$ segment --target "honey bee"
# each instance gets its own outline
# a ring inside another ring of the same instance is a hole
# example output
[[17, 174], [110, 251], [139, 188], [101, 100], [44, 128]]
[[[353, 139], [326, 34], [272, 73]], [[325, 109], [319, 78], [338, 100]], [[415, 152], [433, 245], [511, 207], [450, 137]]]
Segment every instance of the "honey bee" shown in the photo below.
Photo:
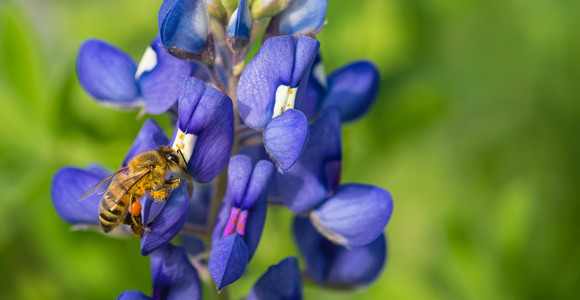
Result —
[[[83, 200], [95, 193], [104, 194], [99, 205], [99, 219], [102, 230], [107, 233], [122, 223], [130, 225], [133, 233], [137, 236], [143, 236], [143, 230], [149, 231], [151, 230], [142, 225], [141, 206], [139, 199], [148, 192], [155, 200], [162, 201], [166, 200], [173, 189], [179, 186], [181, 182], [181, 177], [189, 177], [185, 160], [180, 150], [176, 151], [168, 146], [162, 146], [157, 149], [141, 153], [130, 160], [126, 166], [106, 177], [82, 195], [78, 201]], [[166, 179], [167, 174], [180, 176]], [[191, 195], [191, 184], [189, 187]]]

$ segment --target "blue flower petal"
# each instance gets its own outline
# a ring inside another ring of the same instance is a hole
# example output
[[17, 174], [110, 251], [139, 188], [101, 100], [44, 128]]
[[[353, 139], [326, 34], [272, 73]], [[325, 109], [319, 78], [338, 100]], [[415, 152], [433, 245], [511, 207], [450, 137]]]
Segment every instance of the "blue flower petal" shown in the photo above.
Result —
[[155, 205], [159, 206], [164, 205], [160, 213], [156, 216], [149, 213], [145, 210], [144, 218], [146, 221], [145, 225], [152, 223], [150, 232], [145, 231], [141, 240], [141, 252], [144, 257], [170, 241], [174, 237], [177, 235], [185, 223], [188, 215], [190, 204], [189, 197], [186, 184], [182, 184], [172, 192], [168, 200], [155, 204], [149, 198], [144, 205]]
[[90, 196], [82, 201], [78, 202], [80, 196], [108, 175], [104, 169], [98, 170], [94, 168], [89, 171], [73, 167], [65, 167], [56, 172], [52, 180], [51, 187], [51, 198], [55, 209], [60, 218], [73, 225], [82, 224], [99, 224], [98, 213], [98, 209], [99, 203], [103, 195], [96, 193]]
[[268, 31], [277, 31], [278, 34], [291, 34], [296, 37], [303, 35], [314, 35], [320, 31], [324, 21], [328, 4], [328, 0], [292, 0], [286, 9], [276, 17], [273, 24], [277, 25], [277, 30], [271, 29]]
[[252, 172], [253, 166], [251, 158], [245, 155], [235, 155], [230, 158], [227, 173], [227, 187], [224, 201], [226, 201], [234, 205], [239, 208], [241, 207]]
[[265, 127], [271, 119], [273, 115], [273, 110], [276, 91], [280, 85], [290, 86], [292, 78], [292, 71], [294, 63], [294, 42], [292, 36], [281, 36], [268, 39], [263, 44], [258, 52], [243, 70], [240, 79], [237, 92], [239, 112], [244, 123], [255, 130], [259, 130]]
[[184, 248], [189, 255], [194, 256], [200, 254], [206, 250], [204, 241], [196, 236], [192, 235], [182, 234], [181, 236], [180, 234], [180, 239], [182, 247]]
[[125, 291], [116, 299], [119, 300], [150, 300], [151, 298], [145, 295], [139, 291], [131, 290], [127, 291]]
[[181, 77], [178, 81], [178, 91], [179, 95], [178, 106], [178, 113], [179, 117], [177, 125], [180, 130], [186, 133], [194, 133], [192, 128], [188, 127], [192, 121], [193, 113], [202, 97], [206, 89], [207, 85], [205, 82], [197, 78], [189, 77]]
[[199, 184], [194, 184], [193, 194], [190, 203], [191, 203], [189, 213], [187, 219], [187, 223], [204, 228], [207, 226], [208, 220], [208, 216], [210, 207], [211, 199], [213, 195], [214, 190], [214, 186], [210, 184], [203, 185]]
[[252, 20], [248, 3], [248, 0], [240, 0], [238, 7], [237, 7], [230, 18], [227, 28], [228, 41], [230, 44], [232, 49], [238, 49], [248, 44], [252, 24]]
[[373, 241], [382, 233], [390, 218], [393, 208], [393, 202], [391, 196], [388, 191], [378, 187], [368, 185], [354, 184], [347, 184], [340, 187], [335, 194], [310, 214], [311, 220], [323, 236], [336, 243], [348, 247], [363, 246]]
[[139, 132], [127, 154], [121, 166], [126, 166], [130, 160], [139, 154], [148, 151], [157, 149], [160, 145], [167, 145], [169, 141], [162, 128], [157, 124], [155, 120], [151, 119], [147, 119], [144, 123]]
[[302, 299], [302, 287], [299, 269], [297, 259], [293, 257], [286, 258], [276, 265], [269, 267], [267, 271], [257, 281], [250, 292], [246, 300], [282, 300], [287, 299], [298, 300]]
[[274, 172], [274, 167], [272, 163], [268, 161], [262, 160], [257, 163], [252, 174], [252, 177], [248, 185], [243, 205], [248, 211], [248, 215], [245, 226], [245, 240], [248, 247], [249, 254], [248, 256], [250, 261], [256, 250], [260, 240], [265, 222], [267, 210], [267, 201], [268, 191]]
[[116, 107], [127, 108], [135, 108], [142, 104], [139, 100], [139, 89], [135, 80], [135, 73], [137, 69], [135, 61], [126, 54], [112, 45], [103, 41], [95, 39], [89, 39], [82, 44], [79, 50], [76, 67], [79, 81], [83, 88], [94, 98], [105, 103]]
[[[261, 198], [267, 196], [269, 187], [275, 171], [275, 167], [270, 161], [264, 160], [259, 160], [256, 164], [251, 175], [251, 178], [245, 191], [244, 202], [243, 200], [242, 209], [247, 209], [253, 206]], [[248, 160], [251, 162], [248, 156]]]
[[327, 111], [315, 122], [310, 127], [310, 139], [303, 153], [295, 164], [290, 168], [285, 170], [283, 174], [277, 174], [276, 178], [279, 195], [283, 200], [286, 206], [296, 213], [301, 214], [315, 207], [327, 198], [334, 190], [339, 179], [340, 173], [340, 164], [342, 155], [341, 146], [341, 135], [339, 113], [337, 109], [332, 109]]
[[336, 251], [325, 282], [329, 286], [351, 287], [356, 288], [370, 284], [376, 279], [381, 272], [384, 266], [387, 252], [385, 236], [382, 233], [378, 238], [366, 245], [349, 249], [336, 245]]
[[283, 170], [287, 170], [296, 162], [308, 140], [308, 126], [306, 116], [298, 110], [290, 109], [274, 119], [269, 123], [264, 132], [265, 147], [268, 152], [278, 167]]
[[201, 299], [201, 285], [196, 271], [189, 261], [183, 248], [168, 244], [151, 254], [151, 269], [153, 281], [153, 299]]
[[308, 78], [308, 82], [306, 86], [306, 90], [303, 97], [305, 102], [300, 109], [307, 117], [309, 121], [313, 120], [317, 115], [322, 105], [322, 102], [326, 92], [327, 81], [325, 76], [323, 63], [319, 55], [317, 55], [313, 63], [310, 75]]
[[246, 245], [237, 233], [234, 233], [223, 238], [213, 246], [210, 254], [209, 265], [208, 265], [210, 273], [219, 290], [239, 279], [243, 274], [246, 268], [248, 261], [248, 250]]
[[167, 15], [170, 9], [174, 6], [177, 1], [178, 0], [163, 0], [163, 1], [158, 13], [158, 28], [161, 28], [163, 21]]
[[317, 283], [321, 285], [325, 282], [329, 272], [331, 263], [336, 251], [336, 246], [322, 236], [313, 226], [308, 217], [295, 216], [293, 227], [293, 233], [294, 239], [302, 256], [305, 260], [308, 272]]
[[159, 36], [157, 36], [146, 51], [141, 61], [137, 72], [137, 76], [142, 96], [145, 101], [145, 108], [148, 113], [153, 114], [160, 114], [165, 112], [171, 108], [176, 102], [178, 98], [178, 78], [190, 76], [194, 67], [193, 63], [181, 60], [167, 53], [163, 47]]
[[210, 57], [206, 57], [206, 50], [213, 50], [208, 40], [210, 31], [209, 16], [206, 1], [200, 0], [176, 0], [164, 15], [159, 31], [162, 42], [167, 51], [178, 58], [190, 60], [205, 60]]
[[312, 69], [312, 67], [319, 50], [320, 44], [317, 40], [306, 36], [301, 36], [296, 39], [295, 44], [295, 61], [292, 74], [292, 87], [296, 87], [305, 79], [307, 79]]
[[349, 122], [361, 117], [370, 109], [374, 102], [378, 92], [380, 81], [378, 70], [372, 63], [364, 61], [353, 63], [334, 72], [328, 77], [328, 92], [322, 105], [323, 110], [336, 105], [340, 110], [342, 122]]

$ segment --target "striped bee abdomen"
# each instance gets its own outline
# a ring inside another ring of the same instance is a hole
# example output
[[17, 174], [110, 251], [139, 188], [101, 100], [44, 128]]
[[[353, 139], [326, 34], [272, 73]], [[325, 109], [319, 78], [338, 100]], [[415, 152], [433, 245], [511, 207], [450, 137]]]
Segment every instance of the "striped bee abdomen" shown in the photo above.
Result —
[[126, 176], [120, 175], [113, 179], [109, 188], [101, 200], [99, 207], [99, 218], [100, 224], [104, 232], [107, 233], [123, 222], [127, 213], [131, 195], [129, 192], [133, 183], [123, 179]]

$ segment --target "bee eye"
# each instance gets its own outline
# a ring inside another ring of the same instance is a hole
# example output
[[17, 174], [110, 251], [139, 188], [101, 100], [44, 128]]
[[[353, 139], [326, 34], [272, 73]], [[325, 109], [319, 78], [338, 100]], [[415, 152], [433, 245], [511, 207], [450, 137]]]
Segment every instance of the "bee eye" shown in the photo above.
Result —
[[172, 154], [166, 154], [166, 156], [167, 160], [172, 161], [176, 163], [178, 163], [178, 157], [176, 155]]

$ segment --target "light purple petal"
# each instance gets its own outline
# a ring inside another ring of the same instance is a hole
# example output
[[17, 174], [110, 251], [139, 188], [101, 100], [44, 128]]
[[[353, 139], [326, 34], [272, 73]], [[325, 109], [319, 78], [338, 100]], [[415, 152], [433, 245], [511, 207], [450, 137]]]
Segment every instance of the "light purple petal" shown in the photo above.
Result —
[[237, 8], [232, 15], [229, 21], [227, 28], [228, 41], [232, 49], [239, 49], [247, 45], [251, 31], [252, 24], [252, 20], [248, 4], [248, 0], [240, 0]]
[[380, 81], [378, 70], [372, 63], [365, 61], [359, 61], [344, 67], [332, 73], [328, 79], [328, 92], [322, 105], [323, 110], [336, 105], [340, 110], [342, 122], [349, 122], [361, 117], [371, 108], [374, 103], [378, 92]]
[[150, 300], [151, 298], [145, 295], [139, 291], [131, 290], [127, 291], [125, 291], [116, 299], [119, 300]]
[[169, 300], [176, 299], [186, 299], [201, 300], [201, 285], [196, 271], [189, 261], [183, 248], [168, 244], [151, 254], [151, 270], [153, 281], [153, 299], [165, 299]]
[[98, 209], [99, 203], [103, 195], [101, 194], [94, 194], [90, 196], [82, 201], [78, 202], [79, 197], [109, 174], [103, 169], [98, 170], [94, 168], [90, 171], [85, 170], [73, 167], [65, 167], [56, 172], [52, 180], [51, 187], [51, 198], [55, 209], [60, 218], [73, 225], [84, 224], [99, 224], [98, 213]]
[[286, 111], [281, 115], [275, 118], [269, 123], [264, 132], [264, 137], [266, 149], [278, 167], [283, 170], [290, 168], [297, 160], [307, 142], [309, 134], [307, 120], [304, 114], [297, 110], [291, 109]]
[[248, 250], [244, 242], [236, 232], [223, 238], [216, 244], [212, 248], [208, 265], [210, 274], [217, 286], [218, 291], [239, 279], [243, 274], [246, 268], [248, 261]]
[[135, 61], [126, 54], [112, 45], [103, 41], [95, 39], [89, 39], [82, 44], [79, 50], [76, 67], [79, 81], [83, 88], [94, 98], [105, 103], [124, 108], [133, 108], [142, 104], [138, 101], [139, 95], [139, 89], [134, 77], [137, 69]]
[[298, 300], [302, 299], [302, 287], [297, 259], [293, 257], [286, 258], [276, 265], [269, 267], [267, 271], [260, 277], [251, 290], [246, 300], [282, 300], [287, 299]]
[[383, 231], [389, 220], [393, 209], [393, 203], [392, 198], [388, 191], [378, 187], [368, 185], [356, 184], [347, 184], [340, 187], [335, 194], [310, 214], [311, 221], [325, 237], [334, 242], [348, 247], [363, 246], [375, 240]]
[[241, 117], [245, 124], [254, 129], [259, 130], [265, 127], [272, 118], [275, 96], [277, 89], [280, 85], [290, 86], [292, 77], [292, 71], [294, 63], [294, 42], [291, 36], [281, 36], [268, 39], [265, 41], [256, 55], [248, 64], [244, 69], [241, 75], [237, 92], [239, 112]]
[[155, 120], [151, 119], [147, 119], [144, 123], [132, 145], [127, 154], [121, 166], [126, 166], [129, 161], [137, 155], [144, 152], [157, 149], [160, 145], [167, 145], [169, 141], [162, 128], [157, 124]]
[[245, 155], [235, 155], [230, 158], [227, 173], [227, 188], [224, 201], [231, 203], [238, 208], [241, 207], [252, 172], [253, 166], [251, 158]]
[[265, 160], [261, 160], [256, 163], [253, 169], [250, 180], [245, 191], [245, 195], [243, 200], [242, 209], [246, 210], [254, 205], [258, 199], [267, 197], [269, 187], [275, 171], [275, 166], [269, 161]]
[[141, 252], [144, 256], [148, 255], [160, 247], [166, 244], [177, 235], [185, 223], [188, 215], [190, 203], [186, 184], [182, 184], [172, 192], [168, 200], [162, 202], [157, 204], [153, 204], [150, 198], [145, 204], [148, 205], [155, 205], [159, 206], [164, 205], [161, 211], [156, 217], [151, 214], [144, 214], [144, 218], [147, 226], [151, 223], [151, 232], [144, 231], [141, 241]]

